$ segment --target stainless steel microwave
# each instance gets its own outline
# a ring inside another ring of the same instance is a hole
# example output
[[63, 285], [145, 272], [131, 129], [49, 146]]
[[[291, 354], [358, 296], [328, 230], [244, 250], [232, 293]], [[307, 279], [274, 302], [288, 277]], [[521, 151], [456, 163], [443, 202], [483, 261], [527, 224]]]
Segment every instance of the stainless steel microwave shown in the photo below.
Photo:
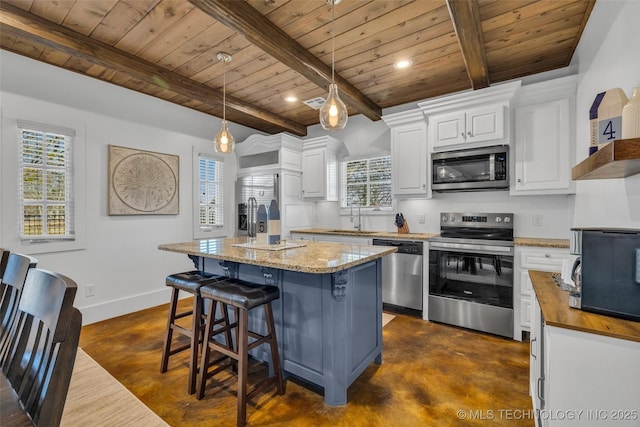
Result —
[[504, 190], [509, 188], [509, 168], [508, 164], [509, 152], [507, 145], [496, 146], [435, 153], [432, 156], [432, 190], [439, 192], [498, 190]]

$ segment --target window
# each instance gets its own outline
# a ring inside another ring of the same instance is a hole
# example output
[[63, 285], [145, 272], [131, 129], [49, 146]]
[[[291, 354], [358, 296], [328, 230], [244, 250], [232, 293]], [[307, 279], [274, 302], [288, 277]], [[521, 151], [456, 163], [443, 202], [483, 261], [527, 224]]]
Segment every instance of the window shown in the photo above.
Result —
[[206, 231], [224, 226], [224, 162], [201, 154], [198, 157], [199, 163], [199, 230]]
[[22, 121], [18, 121], [18, 151], [19, 215], [18, 219], [20, 239], [32, 241], [67, 240], [75, 240], [73, 173], [73, 142], [75, 135], [74, 130]]
[[391, 187], [391, 156], [389, 156], [349, 161], [342, 163], [341, 207], [357, 206], [379, 208], [392, 206]]

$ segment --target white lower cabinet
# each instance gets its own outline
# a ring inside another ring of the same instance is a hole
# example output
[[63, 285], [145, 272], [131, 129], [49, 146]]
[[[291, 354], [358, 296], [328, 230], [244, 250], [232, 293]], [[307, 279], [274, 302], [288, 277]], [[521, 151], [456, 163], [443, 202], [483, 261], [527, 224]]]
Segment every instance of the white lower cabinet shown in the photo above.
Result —
[[556, 248], [543, 248], [537, 247], [515, 246], [514, 298], [514, 340], [522, 341], [522, 332], [527, 331], [531, 332], [530, 327], [531, 323], [530, 310], [531, 305], [532, 285], [529, 276], [529, 270], [536, 270], [561, 273], [564, 260], [574, 260], [577, 255], [571, 255], [568, 249]]
[[530, 370], [530, 390], [535, 416], [535, 427], [590, 426], [640, 426], [640, 342], [621, 339], [554, 326], [546, 324], [534, 291], [532, 298], [532, 320]]

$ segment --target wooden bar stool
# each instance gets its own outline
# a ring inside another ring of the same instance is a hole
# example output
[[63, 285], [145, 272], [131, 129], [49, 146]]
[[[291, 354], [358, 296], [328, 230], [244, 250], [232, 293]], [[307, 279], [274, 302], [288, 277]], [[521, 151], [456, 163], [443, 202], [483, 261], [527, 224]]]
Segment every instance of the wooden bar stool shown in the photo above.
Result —
[[[284, 385], [277, 343], [271, 302], [279, 297], [279, 290], [276, 286], [264, 285], [258, 285], [236, 279], [229, 279], [214, 286], [203, 286], [200, 291], [203, 300], [212, 299], [212, 304], [208, 304], [202, 349], [201, 365], [198, 380], [198, 400], [203, 398], [207, 379], [222, 370], [218, 368], [209, 373], [210, 366], [209, 359], [211, 350], [217, 351], [237, 362], [238, 387], [237, 392], [237, 426], [242, 427], [246, 425], [246, 403], [253, 395], [271, 384], [276, 383], [278, 394], [282, 395], [284, 391]], [[248, 351], [262, 344], [269, 344], [274, 377], [267, 378], [256, 385], [251, 391], [247, 393], [248, 357]], [[248, 315], [249, 310], [263, 305], [267, 327], [267, 335], [261, 335], [248, 329]], [[217, 303], [221, 304], [225, 313], [230, 305], [235, 309], [235, 322], [225, 327], [214, 329], [215, 319], [215, 307]], [[236, 329], [237, 350], [233, 348], [232, 342], [227, 339], [226, 345], [213, 340], [214, 336], [222, 332], [227, 332], [231, 327]], [[249, 336], [255, 341], [249, 342]]]
[[[200, 293], [200, 288], [205, 285], [214, 285], [228, 278], [201, 271], [195, 270], [169, 275], [166, 279], [166, 286], [172, 287], [172, 292], [163, 349], [160, 372], [165, 373], [168, 368], [169, 357], [184, 350], [190, 349], [188, 393], [194, 395], [196, 388], [196, 381], [198, 366], [199, 344], [202, 340], [204, 324], [203, 311], [203, 303]], [[180, 290], [193, 294], [193, 304], [191, 309], [183, 312], [177, 312]], [[190, 338], [190, 343], [172, 349], [174, 331]], [[192, 316], [190, 328], [179, 325], [175, 321], [188, 316]]]

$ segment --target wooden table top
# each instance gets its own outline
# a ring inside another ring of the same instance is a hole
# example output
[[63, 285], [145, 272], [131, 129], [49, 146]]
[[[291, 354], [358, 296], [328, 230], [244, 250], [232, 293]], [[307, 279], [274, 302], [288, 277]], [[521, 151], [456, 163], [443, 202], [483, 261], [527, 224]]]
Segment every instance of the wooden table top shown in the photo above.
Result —
[[544, 321], [548, 325], [622, 339], [640, 342], [640, 322], [631, 321], [584, 311], [570, 307], [568, 291], [561, 290], [555, 283], [552, 277], [552, 273], [530, 270], [529, 274], [544, 317]]

